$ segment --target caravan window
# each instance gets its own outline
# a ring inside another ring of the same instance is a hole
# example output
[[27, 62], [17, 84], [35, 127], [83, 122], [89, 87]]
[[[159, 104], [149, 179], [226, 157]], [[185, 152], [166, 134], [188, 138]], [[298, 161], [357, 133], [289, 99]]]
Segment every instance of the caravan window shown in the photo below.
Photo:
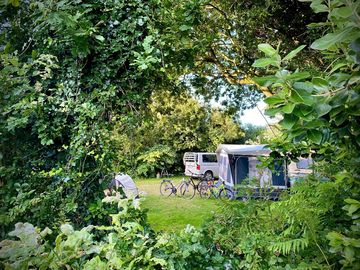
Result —
[[206, 163], [217, 163], [217, 159], [216, 155], [207, 154], [203, 154], [205, 155], [202, 155], [202, 161]]

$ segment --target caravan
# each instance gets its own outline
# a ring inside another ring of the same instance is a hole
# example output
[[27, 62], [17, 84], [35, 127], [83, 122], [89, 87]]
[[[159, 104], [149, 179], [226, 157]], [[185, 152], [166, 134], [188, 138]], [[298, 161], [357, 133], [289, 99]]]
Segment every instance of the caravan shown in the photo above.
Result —
[[286, 167], [286, 160], [277, 160], [275, 166], [275, 170], [271, 171], [269, 168], [260, 168], [257, 166], [261, 163], [258, 159], [258, 157], [265, 157], [270, 155], [271, 151], [264, 145], [240, 145], [220, 144], [216, 151], [219, 163], [219, 179], [225, 182], [225, 185], [233, 189], [238, 185], [244, 184], [244, 179], [252, 179], [256, 178], [259, 182], [256, 188], [270, 187], [277, 190], [285, 189], [289, 186]]

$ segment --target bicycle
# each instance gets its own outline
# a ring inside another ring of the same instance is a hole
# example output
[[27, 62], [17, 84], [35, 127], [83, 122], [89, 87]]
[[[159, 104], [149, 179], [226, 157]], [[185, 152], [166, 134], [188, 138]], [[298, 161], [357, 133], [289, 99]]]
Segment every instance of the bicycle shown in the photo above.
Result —
[[160, 173], [160, 177], [162, 178], [166, 177], [170, 177], [173, 175], [169, 173], [166, 168], [162, 168], [161, 172]]
[[172, 180], [165, 179], [161, 182], [160, 187], [160, 191], [161, 195], [168, 197], [172, 194], [177, 195], [178, 190], [179, 191], [181, 196], [188, 199], [192, 199], [195, 195], [195, 186], [192, 180], [191, 179], [187, 180], [183, 178], [181, 182], [176, 187], [174, 184]]
[[202, 181], [199, 185], [198, 189], [199, 189], [200, 196], [203, 198], [209, 198], [213, 196], [218, 199], [218, 198], [223, 199], [227, 199], [231, 200], [235, 198], [233, 191], [225, 186], [223, 181], [221, 180], [216, 181], [218, 182], [210, 181]]
[[[190, 175], [189, 181], [191, 181], [194, 186], [195, 190], [197, 190], [201, 196], [200, 192], [200, 189], [203, 188], [203, 185], [206, 186], [213, 184], [214, 184], [214, 178], [209, 176], [208, 174], [196, 174], [189, 170], [188, 170], [192, 175], [191, 177]], [[195, 178], [196, 180], [200, 179], [197, 185], [194, 180]]]

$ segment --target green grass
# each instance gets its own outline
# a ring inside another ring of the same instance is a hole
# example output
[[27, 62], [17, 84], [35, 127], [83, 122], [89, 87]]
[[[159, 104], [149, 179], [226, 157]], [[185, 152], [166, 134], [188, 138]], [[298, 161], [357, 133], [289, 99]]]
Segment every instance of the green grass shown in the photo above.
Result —
[[[159, 189], [162, 179], [143, 179], [135, 181], [143, 198], [142, 205], [143, 209], [148, 209], [148, 221], [156, 231], [178, 232], [184, 228], [188, 224], [192, 225], [199, 228], [205, 220], [211, 217], [219, 208], [219, 201], [214, 199], [201, 199], [198, 193], [191, 200], [172, 195], [169, 197], [165, 197], [161, 196]], [[179, 183], [180, 177], [171, 178], [173, 179], [175, 184]]]

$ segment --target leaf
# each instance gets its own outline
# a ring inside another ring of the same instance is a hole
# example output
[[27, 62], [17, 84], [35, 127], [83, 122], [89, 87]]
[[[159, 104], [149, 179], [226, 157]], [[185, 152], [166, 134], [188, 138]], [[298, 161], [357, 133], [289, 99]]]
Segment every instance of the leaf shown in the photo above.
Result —
[[283, 59], [283, 61], [287, 61], [293, 58], [302, 50], [306, 47], [306, 45], [302, 45], [300, 46], [286, 55]]
[[342, 113], [340, 114], [339, 114], [336, 116], [334, 120], [335, 120], [335, 124], [338, 126], [342, 125], [348, 118], [348, 115], [346, 113]]
[[270, 65], [277, 66], [278, 66], [279, 62], [271, 58], [259, 58], [261, 59], [257, 59], [252, 65], [254, 67], [265, 67]]
[[328, 104], [317, 104], [315, 108], [315, 109], [317, 112], [319, 117], [320, 117], [330, 112], [332, 108], [333, 107]]
[[308, 129], [318, 128], [321, 127], [325, 126], [327, 122], [326, 121], [322, 119], [323, 120], [319, 119], [316, 119], [310, 122], [306, 123], [305, 127]]
[[328, 12], [329, 10], [329, 8], [325, 5], [320, 3], [323, 3], [320, 1], [314, 1], [310, 6], [314, 11], [315, 13]]
[[315, 89], [312, 83], [310, 82], [295, 82], [293, 85], [293, 87], [297, 90], [303, 90], [309, 93], [309, 94], [313, 92]]
[[260, 77], [254, 77], [253, 79], [258, 85], [266, 87], [270, 86], [272, 84], [278, 80], [278, 78], [274, 76], [264, 76]]
[[344, 200], [347, 204], [354, 204], [359, 205], [359, 209], [360, 207], [360, 201], [354, 199], [348, 198]]
[[322, 139], [322, 133], [320, 131], [312, 129], [313, 130], [308, 130], [307, 132], [308, 138], [312, 141], [317, 144], [320, 144]]
[[8, 3], [15, 7], [19, 7], [20, 5], [20, 0], [9, 0]]
[[270, 105], [278, 104], [284, 102], [284, 99], [279, 97], [279, 96], [274, 95], [274, 96], [269, 97], [264, 100], [264, 102], [265, 102]]
[[344, 248], [344, 252], [345, 258], [349, 261], [351, 261], [355, 259], [354, 256], [355, 258], [355, 252], [353, 247], [347, 246]]
[[308, 72], [296, 72], [294, 73], [293, 73], [287, 76], [287, 79], [290, 80], [296, 81], [305, 79], [309, 77], [310, 77], [310, 73]]
[[327, 90], [329, 86], [329, 85], [328, 81], [322, 78], [318, 77], [315, 77], [312, 79], [312, 83], [315, 89], [319, 91]]
[[181, 25], [179, 28], [180, 31], [186, 31], [192, 28], [191, 26], [187, 25]]
[[342, 62], [337, 64], [331, 69], [330, 73], [329, 71], [330, 74], [334, 72], [342, 67], [346, 66], [348, 64], [346, 62]]
[[357, 39], [351, 42], [349, 46], [352, 50], [356, 52], [360, 52], [360, 38], [357, 38]]
[[285, 113], [285, 114], [289, 114], [292, 113], [293, 109], [295, 108], [295, 104], [293, 103], [289, 103], [287, 104], [281, 108], [281, 111]]
[[276, 108], [271, 108], [266, 110], [265, 113], [266, 115], [271, 116], [275, 116], [276, 114], [281, 112], [282, 110], [282, 108], [280, 107]]
[[272, 56], [278, 52], [270, 45], [265, 43], [263, 43], [258, 45], [258, 49], [266, 54], [266, 55], [271, 57]]
[[345, 18], [347, 18], [351, 16], [353, 12], [353, 10], [348, 6], [343, 6], [345, 7], [335, 8], [330, 14], [330, 16]]
[[318, 39], [311, 44], [311, 48], [317, 50], [324, 50], [328, 49], [333, 46], [337, 43], [342, 42], [346, 39], [344, 38], [348, 38], [349, 34], [353, 31], [353, 28], [352, 27], [348, 27], [339, 32], [331, 33], [327, 34], [319, 39]]
[[105, 41], [105, 38], [101, 35], [95, 35], [95, 38], [100, 41], [103, 42]]
[[290, 100], [296, 103], [303, 103], [304, 101], [304, 100], [295, 89], [292, 89], [291, 92]]
[[282, 120], [278, 123], [284, 128], [288, 130], [290, 130], [297, 122], [299, 118], [294, 115], [285, 115], [283, 120]]

